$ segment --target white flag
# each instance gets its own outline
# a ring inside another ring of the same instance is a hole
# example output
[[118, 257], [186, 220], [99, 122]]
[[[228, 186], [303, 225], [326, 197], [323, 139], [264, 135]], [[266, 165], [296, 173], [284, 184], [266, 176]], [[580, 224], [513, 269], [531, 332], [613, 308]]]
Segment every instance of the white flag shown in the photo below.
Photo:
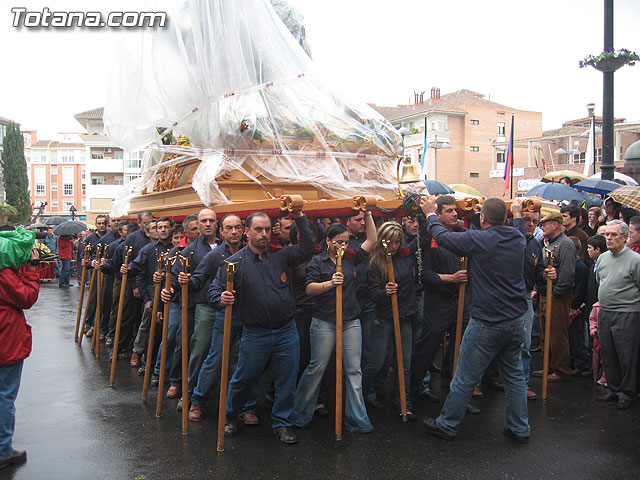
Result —
[[594, 167], [594, 174], [595, 172], [595, 120], [593, 115], [592, 115], [587, 146], [585, 156], [585, 165], [583, 174], [587, 179], [591, 174], [591, 170], [592, 164]]

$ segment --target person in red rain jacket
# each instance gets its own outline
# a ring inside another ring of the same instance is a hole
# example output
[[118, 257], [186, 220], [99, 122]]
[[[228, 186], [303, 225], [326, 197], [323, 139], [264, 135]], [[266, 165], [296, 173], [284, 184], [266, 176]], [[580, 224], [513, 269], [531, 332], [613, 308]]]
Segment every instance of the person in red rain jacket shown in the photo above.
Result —
[[40, 259], [37, 250], [33, 250], [31, 256], [32, 262], [25, 263], [17, 270], [6, 268], [0, 270], [0, 469], [26, 461], [26, 452], [14, 450], [11, 445], [15, 426], [15, 402], [20, 384], [23, 362], [30, 354], [32, 345], [31, 327], [27, 324], [23, 310], [31, 307], [37, 300], [39, 292], [40, 282], [39, 276], [34, 265]]

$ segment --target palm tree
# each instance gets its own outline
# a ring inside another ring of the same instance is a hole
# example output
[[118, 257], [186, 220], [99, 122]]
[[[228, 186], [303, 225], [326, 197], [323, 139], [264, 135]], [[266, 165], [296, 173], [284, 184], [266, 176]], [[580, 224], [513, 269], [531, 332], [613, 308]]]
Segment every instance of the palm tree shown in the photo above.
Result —
[[3, 203], [5, 204], [0, 204], [0, 224], [4, 224], [7, 222], [7, 218], [11, 215], [16, 215], [18, 214], [18, 210], [13, 206], [7, 203]]

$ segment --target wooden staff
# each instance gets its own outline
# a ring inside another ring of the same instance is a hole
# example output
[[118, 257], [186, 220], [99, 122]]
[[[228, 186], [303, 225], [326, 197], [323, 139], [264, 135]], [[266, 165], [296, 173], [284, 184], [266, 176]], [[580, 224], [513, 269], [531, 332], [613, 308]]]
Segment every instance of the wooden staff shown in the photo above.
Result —
[[[464, 309], [464, 303], [466, 287], [466, 282], [461, 282], [459, 286], [459, 295], [457, 315], [456, 328], [456, 334], [454, 350], [453, 372], [453, 376], [455, 376], [460, 349], [461, 340], [462, 332], [462, 324]], [[462, 270], [466, 269], [467, 260], [465, 257], [461, 257]]]
[[[85, 288], [86, 276], [86, 265], [83, 261], [82, 264], [81, 286], [78, 305], [76, 323], [75, 328], [74, 341], [78, 344], [78, 335], [82, 313], [82, 307]], [[83, 259], [90, 255], [91, 245], [85, 245]]]
[[[226, 407], [226, 401], [228, 385], [229, 348], [230, 346], [230, 336], [232, 317], [232, 305], [227, 305], [225, 308], [222, 355], [221, 376], [219, 390], [220, 395], [219, 398], [218, 424], [217, 435], [217, 451], [220, 452], [224, 451], [224, 434]], [[225, 261], [227, 274], [226, 292], [233, 293], [234, 279], [238, 262], [234, 263]]]
[[[161, 418], [164, 393], [163, 389], [165, 377], [166, 361], [168, 343], [168, 329], [170, 305], [171, 301], [164, 303], [162, 336], [161, 359], [159, 377], [159, 385], [157, 397], [156, 413], [156, 417]], [[177, 257], [175, 256], [170, 258], [166, 258], [165, 289], [170, 292], [171, 290], [171, 268]]]
[[[98, 359], [100, 352], [100, 337], [102, 301], [102, 291], [104, 283], [104, 275], [101, 269], [97, 272], [97, 291], [96, 310], [94, 320], [94, 334], [92, 337], [92, 346], [94, 346], [95, 355]], [[100, 252], [100, 245], [98, 248], [97, 257], [101, 257], [98, 260], [102, 266], [102, 261], [106, 256], [108, 245], [103, 245], [102, 252]]]
[[[90, 285], [88, 295], [88, 300], [85, 309], [83, 320], [81, 327], [78, 341], [78, 345], [81, 346], [84, 334], [83, 334], [85, 327], [90, 306], [90, 301], [95, 285], [96, 269], [92, 269], [92, 272], [90, 280]], [[95, 327], [94, 332], [95, 334]]]
[[[391, 295], [392, 310], [394, 326], [395, 343], [398, 375], [399, 392], [402, 421], [407, 423], [407, 414], [406, 397], [404, 372], [402, 346], [399, 316], [397, 298], [397, 293]], [[388, 273], [390, 283], [396, 283], [389, 244], [386, 240], [381, 240], [382, 244], [386, 252]]]
[[[119, 300], [116, 324], [115, 335], [112, 353], [112, 361], [109, 387], [114, 387], [116, 366], [119, 343], [121, 325], [122, 319], [124, 300], [126, 289], [128, 273], [122, 274]], [[133, 249], [131, 246], [125, 247], [124, 267], [128, 267], [129, 259]]]
[[[542, 399], [543, 403], [546, 403], [547, 396], [548, 380], [549, 356], [550, 330], [552, 302], [552, 280], [547, 277], [546, 294], [546, 307], [545, 318], [544, 341], [543, 364], [542, 395]], [[546, 251], [548, 261], [547, 268], [553, 267], [553, 263], [555, 252], [555, 247], [552, 251], [545, 246], [545, 253]]]
[[[181, 337], [182, 349], [181, 355], [182, 359], [182, 397], [183, 401], [182, 416], [182, 435], [188, 435], [188, 413], [189, 409], [188, 380], [188, 345], [189, 341], [188, 328], [188, 284], [183, 284], [181, 293], [182, 301], [182, 319], [181, 323], [182, 333]], [[179, 254], [178, 258], [181, 263], [184, 274], [188, 273], [190, 261], [193, 253], [189, 257], [185, 257]]]
[[[153, 301], [148, 346], [146, 356], [145, 374], [143, 380], [142, 403], [146, 403], [151, 374], [155, 364], [152, 361], [152, 356], [155, 338], [156, 320], [160, 297], [160, 293], [162, 286], [162, 282], [155, 283], [154, 297]], [[159, 254], [156, 250], [157, 266], [156, 273], [161, 274], [162, 272], [163, 265], [167, 257], [166, 253]]]
[[[335, 408], [335, 434], [337, 442], [342, 440], [342, 424], [343, 394], [342, 390], [343, 382], [343, 362], [342, 358], [343, 350], [343, 285], [339, 283], [336, 287], [336, 350], [335, 354], [336, 362], [336, 382], [335, 389], [336, 393]], [[342, 273], [342, 260], [345, 248], [343, 244], [337, 244], [336, 255], [336, 273]]]

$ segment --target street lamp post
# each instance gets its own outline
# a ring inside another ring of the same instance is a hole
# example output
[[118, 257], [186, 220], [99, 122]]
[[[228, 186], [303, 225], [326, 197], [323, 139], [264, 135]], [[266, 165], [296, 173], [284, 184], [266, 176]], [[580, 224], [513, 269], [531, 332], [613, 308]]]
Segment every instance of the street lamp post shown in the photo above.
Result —
[[435, 141], [428, 144], [428, 148], [434, 149], [434, 180], [438, 180], [437, 170], [438, 170], [437, 155], [438, 149], [450, 149], [452, 148], [450, 144], [444, 141], [440, 146], [438, 143], [438, 138], [435, 134]]
[[566, 155], [566, 163], [568, 166], [569, 162], [569, 155], [580, 155], [581, 153], [580, 151], [576, 149], [572, 149], [568, 151], [562, 148], [558, 148], [553, 154]]

